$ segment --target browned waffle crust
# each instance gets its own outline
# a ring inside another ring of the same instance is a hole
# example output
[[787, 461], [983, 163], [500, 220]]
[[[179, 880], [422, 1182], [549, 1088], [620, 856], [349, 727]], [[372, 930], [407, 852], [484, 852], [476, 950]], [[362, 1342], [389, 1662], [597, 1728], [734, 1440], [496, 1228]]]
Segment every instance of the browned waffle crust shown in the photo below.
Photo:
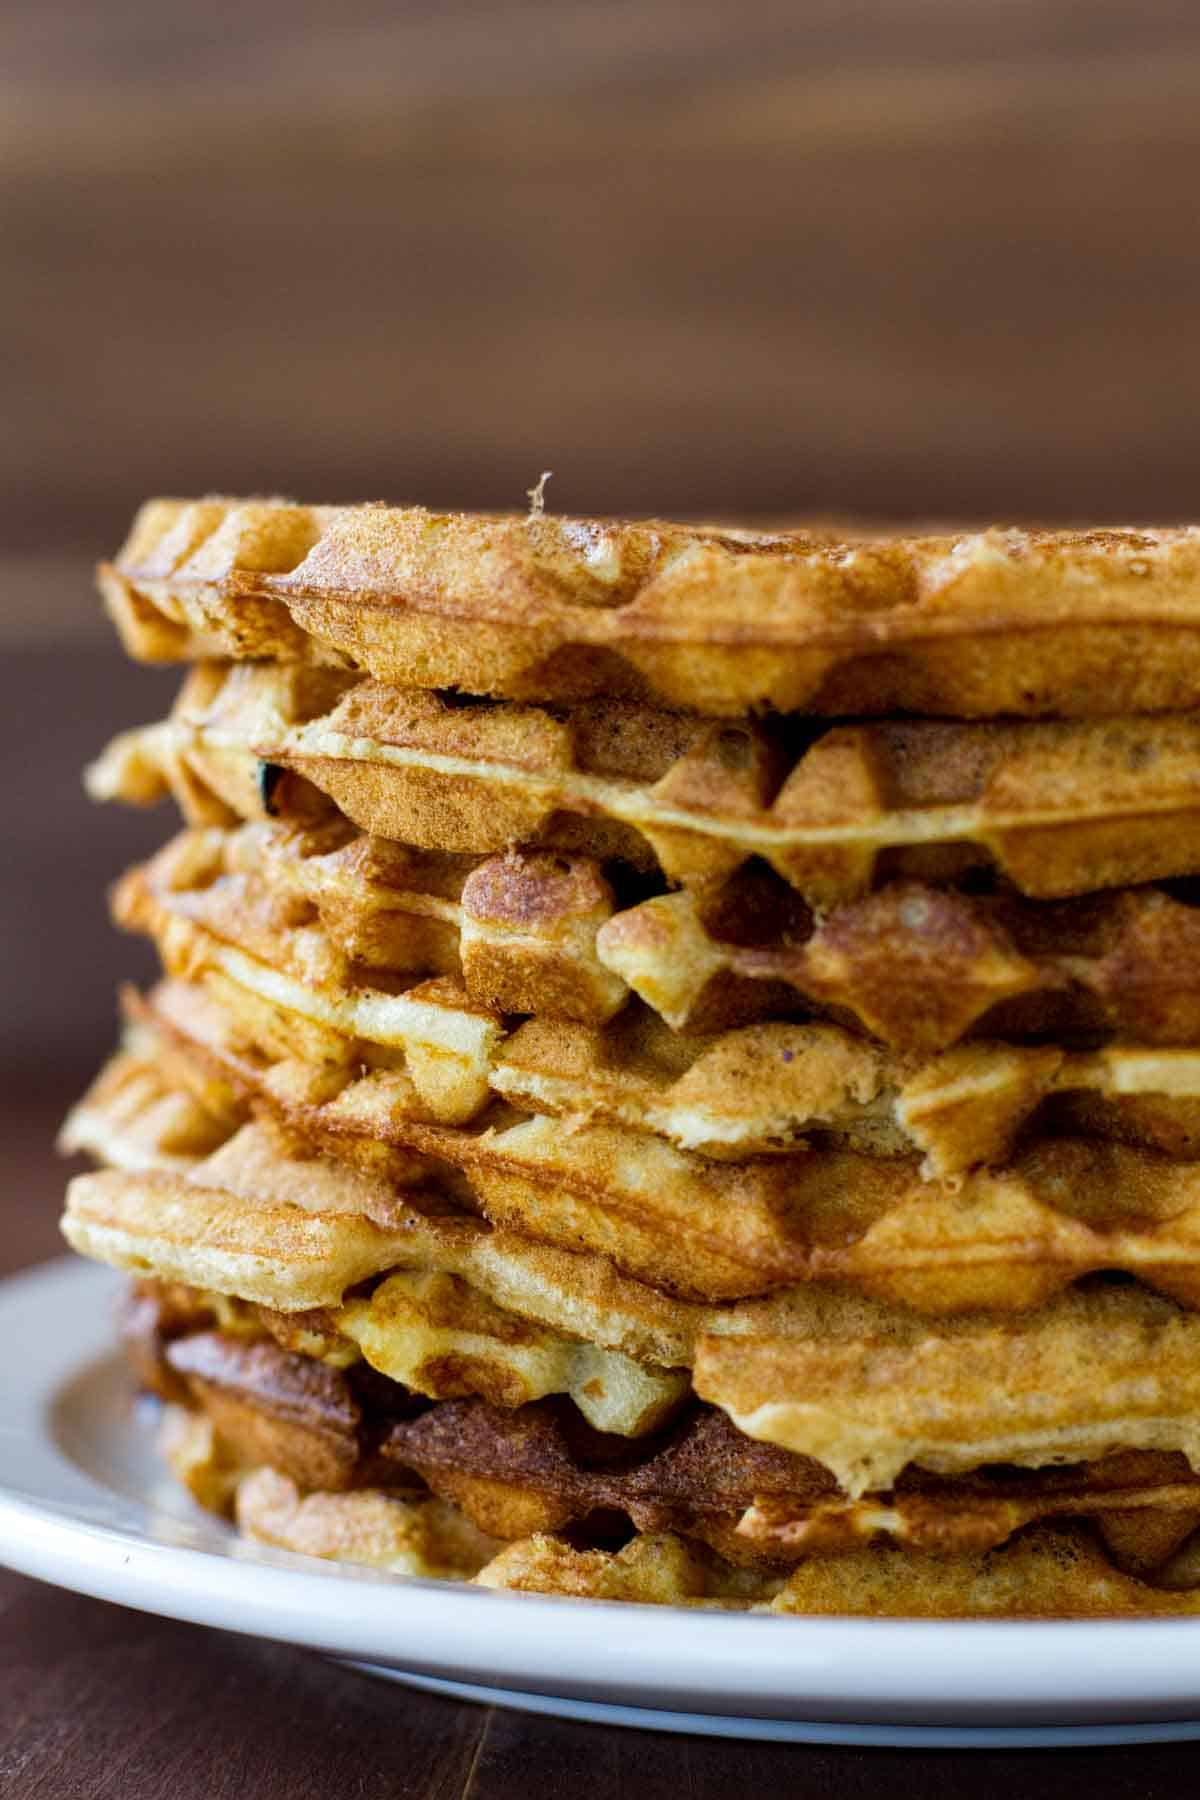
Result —
[[1200, 809], [1194, 783], [1200, 720], [1193, 714], [1038, 722], [881, 721], [822, 729], [804, 721], [722, 723], [615, 701], [536, 707], [399, 689], [326, 670], [271, 664], [207, 664], [191, 673], [166, 724], [119, 738], [91, 772], [93, 792], [151, 800], [171, 786], [198, 823], [249, 815], [261, 801], [261, 762], [294, 772], [365, 830], [417, 847], [474, 855], [530, 844], [625, 860], [697, 891], [709, 890], [758, 857], [818, 909], [852, 898], [889, 873], [944, 880], [978, 867], [995, 867], [1026, 895], [1048, 898], [1192, 873], [1200, 864]]
[[452, 1211], [425, 1189], [406, 1190], [289, 1148], [260, 1127], [245, 1127], [183, 1179], [173, 1173], [112, 1171], [73, 1182], [64, 1226], [72, 1242], [92, 1256], [223, 1296], [221, 1307], [248, 1302], [282, 1316], [270, 1326], [290, 1348], [342, 1362], [360, 1359], [431, 1399], [478, 1393], [506, 1406], [565, 1393], [596, 1427], [636, 1438], [655, 1428], [682, 1400], [690, 1367], [695, 1391], [727, 1412], [750, 1435], [817, 1458], [855, 1495], [892, 1483], [911, 1461], [945, 1473], [1003, 1460], [1031, 1467], [1101, 1455], [1118, 1448], [1196, 1451], [1198, 1315], [1134, 1285], [1083, 1287], [1027, 1312], [975, 1311], [939, 1318], [807, 1283], [735, 1304], [686, 1302], [618, 1271], [605, 1256], [548, 1245], [525, 1233]]
[[252, 1470], [265, 1464], [303, 1493], [386, 1493], [409, 1503], [428, 1490], [461, 1510], [479, 1532], [513, 1545], [507, 1556], [537, 1554], [536, 1533], [570, 1531], [577, 1553], [590, 1543], [593, 1556], [635, 1529], [644, 1541], [667, 1532], [716, 1552], [721, 1563], [758, 1572], [760, 1596], [787, 1568], [830, 1557], [835, 1577], [843, 1554], [890, 1542], [943, 1558], [979, 1557], [1040, 1520], [1091, 1520], [1115, 1569], [1149, 1586], [1180, 1574], [1180, 1552], [1200, 1521], [1200, 1485], [1183, 1457], [1158, 1454], [1116, 1454], [1086, 1465], [1032, 1472], [997, 1469], [949, 1480], [910, 1472], [890, 1492], [850, 1501], [817, 1463], [746, 1439], [713, 1408], [693, 1405], [653, 1438], [632, 1444], [591, 1430], [570, 1410], [544, 1402], [509, 1412], [475, 1399], [424, 1404], [360, 1368], [342, 1372], [281, 1349], [268, 1338], [213, 1331], [201, 1296], [173, 1297], [143, 1285], [132, 1308], [139, 1369], [149, 1329], [166, 1394], [206, 1415], [230, 1469]]
[[153, 661], [213, 655], [347, 661], [389, 682], [543, 700], [629, 693], [713, 713], [738, 714], [765, 706], [837, 716], [898, 710], [971, 716], [1180, 709], [1200, 701], [1200, 550], [1194, 530], [994, 531], [943, 536], [840, 539], [820, 530], [756, 533], [663, 523], [431, 513], [421, 508], [295, 506], [280, 502], [156, 500], [143, 507], [116, 559], [100, 569], [102, 591], [131, 654]]
[[[1199, 1175], [1195, 1164], [1101, 1140], [1037, 1138], [1008, 1166], [930, 1181], [912, 1158], [824, 1148], [738, 1163], [715, 1162], [616, 1127], [580, 1125], [565, 1133], [553, 1117], [487, 1112], [468, 1130], [428, 1124], [373, 1075], [319, 1072], [197, 1036], [190, 994], [176, 990], [140, 1013], [162, 1023], [169, 1061], [201, 1097], [216, 1089], [219, 1105], [243, 1102], [283, 1125], [305, 1155], [317, 1150], [376, 1177], [369, 1206], [380, 1219], [416, 1184], [445, 1190], [503, 1228], [572, 1252], [584, 1249], [675, 1295], [717, 1301], [771, 1292], [800, 1282], [835, 1283], [941, 1315], [983, 1306], [1003, 1311], [1033, 1308], [1090, 1271], [1120, 1268], [1192, 1305], [1200, 1294], [1200, 1269], [1195, 1248]], [[131, 1177], [113, 1175], [106, 1190], [114, 1203]], [[165, 1170], [156, 1178], [164, 1195], [175, 1177]]]

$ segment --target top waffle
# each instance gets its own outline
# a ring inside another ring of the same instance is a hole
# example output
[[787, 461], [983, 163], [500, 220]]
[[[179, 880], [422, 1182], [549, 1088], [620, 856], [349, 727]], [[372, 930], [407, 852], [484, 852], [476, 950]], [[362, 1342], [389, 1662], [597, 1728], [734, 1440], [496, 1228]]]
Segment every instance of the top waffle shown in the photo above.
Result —
[[423, 508], [305, 507], [276, 502], [155, 500], [143, 507], [114, 563], [100, 567], [101, 590], [132, 655], [156, 662], [218, 655], [343, 663], [401, 685], [543, 701], [618, 694], [727, 716], [763, 708], [836, 716], [904, 711], [955, 716], [1075, 716], [1188, 708], [1200, 703], [1200, 533], [1196, 530], [1000, 531], [942, 536], [840, 538], [810, 529], [765, 534], [663, 523], [429, 513]]

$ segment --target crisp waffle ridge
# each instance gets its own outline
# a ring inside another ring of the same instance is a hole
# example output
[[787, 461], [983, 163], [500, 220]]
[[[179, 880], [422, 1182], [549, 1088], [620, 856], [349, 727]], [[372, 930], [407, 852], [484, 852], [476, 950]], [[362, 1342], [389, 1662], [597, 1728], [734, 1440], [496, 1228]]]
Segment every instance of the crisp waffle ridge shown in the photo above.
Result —
[[423, 1404], [402, 1392], [355, 1382], [353, 1372], [324, 1367], [273, 1346], [205, 1328], [193, 1321], [160, 1352], [174, 1386], [160, 1392], [207, 1415], [227, 1468], [263, 1461], [304, 1488], [349, 1491], [374, 1484], [401, 1495], [424, 1487], [459, 1506], [478, 1529], [505, 1541], [539, 1531], [593, 1532], [600, 1518], [611, 1536], [614, 1513], [639, 1531], [673, 1530], [708, 1544], [737, 1564], [776, 1567], [882, 1540], [945, 1553], [991, 1549], [1031, 1523], [1050, 1518], [1093, 1518], [1119, 1565], [1147, 1576], [1174, 1557], [1200, 1524], [1200, 1480], [1178, 1454], [1118, 1453], [1091, 1464], [1034, 1471], [994, 1469], [948, 1479], [910, 1469], [889, 1492], [852, 1500], [815, 1461], [744, 1437], [718, 1410], [694, 1403], [647, 1437], [615, 1439], [554, 1401], [505, 1410], [479, 1398]]
[[[291, 1156], [263, 1127], [247, 1127], [186, 1178], [160, 1172], [106, 1171], [71, 1182], [63, 1228], [74, 1248], [101, 1261], [295, 1314], [354, 1302], [350, 1289], [399, 1267], [460, 1276], [501, 1307], [577, 1333], [583, 1341], [693, 1367], [695, 1392], [722, 1408], [746, 1433], [824, 1462], [851, 1496], [889, 1485], [910, 1461], [944, 1472], [1005, 1460], [1035, 1466], [1095, 1458], [1117, 1448], [1176, 1450], [1199, 1459], [1200, 1316], [1132, 1284], [1063, 1293], [1031, 1312], [936, 1318], [811, 1282], [733, 1305], [687, 1306], [613, 1270], [604, 1258], [550, 1251], [516, 1233], [492, 1233], [481, 1219], [421, 1211], [422, 1196], [307, 1155]], [[327, 1328], [364, 1348], [373, 1341], [370, 1311], [349, 1333]], [[624, 1364], [615, 1363], [614, 1391], [633, 1392], [643, 1418], [647, 1389], [624, 1383]], [[393, 1323], [385, 1304], [374, 1341], [386, 1347]], [[490, 1334], [501, 1362], [509, 1339], [494, 1318]], [[456, 1290], [454, 1302], [478, 1320], [470, 1295]]]
[[[678, 1035], [639, 1006], [599, 1026], [539, 1015], [510, 1031], [481, 997], [504, 983], [482, 977], [475, 993], [448, 977], [400, 986], [350, 952], [344, 932], [322, 914], [315, 924], [310, 898], [260, 872], [261, 828], [249, 826], [228, 835], [215, 828], [185, 832], [114, 890], [117, 921], [153, 935], [168, 969], [203, 982], [234, 1017], [243, 1040], [284, 1058], [298, 1052], [324, 1068], [329, 1097], [354, 1106], [336, 1070], [373, 1071], [358, 1097], [369, 1107], [374, 1093], [382, 1130], [401, 1117], [465, 1124], [497, 1094], [527, 1112], [550, 1112], [581, 1124], [602, 1121], [664, 1136], [683, 1149], [725, 1159], [790, 1152], [815, 1139], [875, 1154], [925, 1153], [927, 1174], [946, 1175], [1007, 1158], [1023, 1126], [1049, 1105], [1057, 1121], [1187, 1158], [1200, 1139], [1200, 1058], [1194, 1050], [1119, 1044], [1077, 1053], [1049, 1044], [1014, 1046], [977, 1041], [929, 1058], [888, 1054], [837, 1026], [769, 1023], [705, 1035]], [[595, 913], [583, 922], [572, 912], [562, 933], [559, 892], [542, 908], [543, 874], [513, 869], [545, 934], [504, 961], [510, 986], [525, 990], [546, 983], [563, 1004], [586, 1014], [596, 988]], [[643, 908], [618, 917], [631, 926]]]
[[838, 534], [818, 527], [773, 531], [559, 517], [466, 515], [378, 505], [330, 507], [219, 498], [151, 501], [141, 508], [122, 550], [99, 570], [100, 588], [131, 655], [155, 662], [221, 655], [346, 662], [397, 685], [435, 685], [525, 700], [625, 694], [712, 713], [738, 714], [764, 707], [829, 715], [904, 711], [961, 716], [1182, 709], [1200, 702], [1200, 550], [1193, 527], [1065, 531], [1004, 529], [937, 535]]
[[[618, 1127], [585, 1124], [566, 1132], [552, 1115], [483, 1120], [471, 1131], [429, 1126], [376, 1107], [373, 1077], [348, 1081], [331, 1099], [328, 1078], [300, 1063], [265, 1063], [232, 1049], [211, 1031], [213, 1012], [193, 1007], [191, 992], [176, 987], [158, 1000], [158, 1017], [179, 1071], [192, 1067], [198, 1095], [215, 1075], [222, 1093], [234, 1088], [304, 1145], [391, 1182], [435, 1178], [438, 1168], [464, 1177], [471, 1204], [500, 1228], [569, 1251], [588, 1250], [641, 1281], [683, 1297], [717, 1301], [767, 1293], [803, 1282], [850, 1284], [864, 1293], [940, 1315], [973, 1309], [1028, 1310], [1092, 1271], [1122, 1269], [1191, 1306], [1200, 1298], [1197, 1247], [1198, 1166], [1105, 1140], [1037, 1138], [1006, 1167], [928, 1180], [915, 1158], [883, 1158], [842, 1150], [801, 1152], [737, 1164], [713, 1162]], [[391, 1168], [380, 1152], [395, 1145], [402, 1160]]]
[[520, 843], [624, 860], [700, 891], [724, 882], [751, 858], [759, 858], [817, 908], [865, 894], [882, 872], [943, 880], [977, 866], [994, 867], [1030, 897], [1057, 897], [1189, 874], [1200, 865], [1200, 805], [1193, 776], [1200, 751], [1200, 717], [1184, 714], [1050, 722], [894, 720], [801, 731], [796, 725], [689, 718], [615, 700], [556, 709], [449, 697], [275, 664], [207, 665], [192, 671], [167, 722], [117, 739], [89, 774], [93, 793], [149, 799], [171, 786], [201, 824], [253, 811], [262, 762], [297, 773], [365, 831], [415, 846], [460, 854], [492, 854]]

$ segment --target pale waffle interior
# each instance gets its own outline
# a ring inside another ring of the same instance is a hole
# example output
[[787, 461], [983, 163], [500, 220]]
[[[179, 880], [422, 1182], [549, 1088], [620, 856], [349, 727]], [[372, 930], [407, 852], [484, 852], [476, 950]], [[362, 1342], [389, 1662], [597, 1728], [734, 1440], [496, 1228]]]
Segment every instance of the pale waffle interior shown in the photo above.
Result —
[[895, 710], [970, 716], [1180, 709], [1200, 701], [1200, 548], [1195, 530], [992, 531], [939, 535], [861, 535], [810, 528], [771, 532], [649, 522], [432, 513], [422, 508], [299, 506], [279, 501], [162, 499], [144, 505], [115, 561], [100, 568], [101, 589], [131, 655], [156, 662], [213, 655], [348, 662], [394, 684], [457, 687], [471, 693], [554, 700], [594, 694], [647, 697], [712, 713], [741, 714], [764, 706], [844, 716]]

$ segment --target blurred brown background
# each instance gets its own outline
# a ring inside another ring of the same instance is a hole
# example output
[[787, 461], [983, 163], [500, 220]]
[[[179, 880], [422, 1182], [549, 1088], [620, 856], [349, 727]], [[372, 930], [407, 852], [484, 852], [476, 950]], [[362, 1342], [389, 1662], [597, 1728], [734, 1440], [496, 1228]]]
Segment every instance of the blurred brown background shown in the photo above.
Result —
[[0, 458], [2, 746], [10, 829], [0, 867], [3, 1053], [35, 1134], [101, 1053], [111, 1031], [113, 982], [147, 960], [104, 927], [104, 879], [169, 829], [169, 820], [91, 811], [78, 792], [77, 767], [114, 728], [161, 711], [174, 678], [121, 665], [90, 597], [87, 571], [146, 492], [223, 490], [517, 506], [541, 469], [554, 469], [549, 503], [560, 510], [1125, 518], [1191, 516], [1200, 409], [1195, 322], [1200, 306], [1200, 13], [1182, 0], [742, 1], [593, 0], [310, 4], [25, 0], [0, 21], [0, 344], [7, 371]]

